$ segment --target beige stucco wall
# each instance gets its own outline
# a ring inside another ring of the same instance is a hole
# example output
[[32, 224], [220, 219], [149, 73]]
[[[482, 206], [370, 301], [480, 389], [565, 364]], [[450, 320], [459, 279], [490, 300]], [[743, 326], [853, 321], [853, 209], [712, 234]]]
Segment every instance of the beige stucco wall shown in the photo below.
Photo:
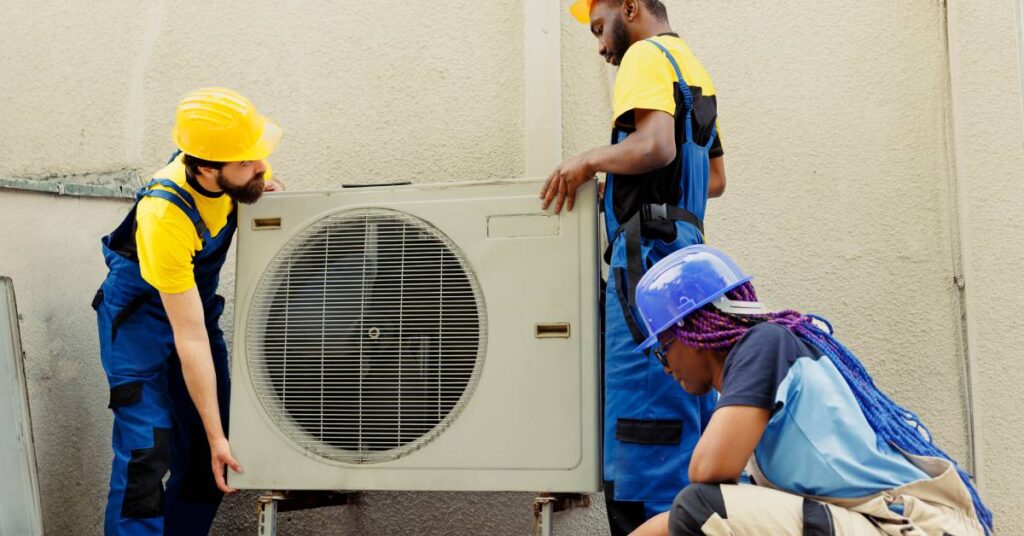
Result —
[[330, 1], [226, 2], [113, 1], [91, 4], [5, 0], [0, 18], [4, 45], [0, 55], [1, 87], [6, 98], [0, 108], [5, 123], [18, 128], [4, 133], [0, 147], [0, 171], [10, 175], [126, 166], [147, 169], [168, 155], [174, 103], [188, 90], [207, 85], [225, 85], [241, 90], [284, 127], [287, 134], [274, 161], [284, 176], [304, 187], [326, 186], [339, 181], [379, 181], [399, 177], [433, 181], [468, 174], [481, 178], [498, 178], [522, 172], [521, 4], [510, 0], [473, 5], [471, 10], [455, 2], [407, 3], [385, 9], [372, 2], [338, 4]]
[[[670, 16], [717, 81], [729, 182], [726, 197], [711, 202], [707, 225], [711, 242], [733, 253], [752, 273], [768, 304], [824, 313], [895, 398], [920, 411], [942, 445], [963, 460], [967, 449], [958, 295], [953, 278], [962, 250], [967, 279], [967, 327], [981, 392], [979, 402], [985, 485], [1003, 527], [1019, 526], [1024, 510], [1016, 499], [1022, 478], [1015, 439], [1022, 436], [1019, 366], [1009, 341], [1024, 335], [1012, 315], [990, 304], [999, 299], [1011, 310], [1022, 290], [1014, 272], [1024, 248], [1015, 214], [1020, 210], [1021, 118], [1012, 1], [951, 1], [954, 84], [950, 94], [945, 11], [940, 2], [670, 1]], [[180, 95], [197, 85], [224, 84], [241, 90], [287, 130], [273, 164], [292, 189], [326, 188], [340, 182], [467, 180], [516, 176], [523, 172], [522, 3], [517, 1], [378, 4], [296, 0], [281, 2], [108, 2], [88, 4], [3, 0], [0, 17], [0, 177], [95, 172], [127, 167], [152, 172], [167, 155], [173, 107]], [[0, 190], [0, 273], [13, 276], [21, 307], [45, 520], [51, 534], [98, 534], [109, 459], [109, 415], [89, 300], [104, 271], [96, 240], [118, 222], [127, 205], [113, 200], [81, 200]], [[368, 494], [360, 507], [284, 515], [282, 534], [530, 534], [529, 494]], [[586, 29], [562, 16], [563, 145], [566, 156], [607, 141], [609, 75]], [[216, 526], [220, 534], [254, 527], [253, 494], [227, 499]], [[557, 517], [560, 534], [594, 534], [606, 530], [599, 496], [592, 508]], [[228, 272], [223, 285], [229, 296], [233, 279]]]
[[1024, 124], [1021, 113], [1021, 71], [1017, 70], [1018, 52], [1014, 39], [1014, 1], [1006, 0], [988, 2], [952, 0], [950, 6], [955, 146], [964, 253], [967, 323], [972, 359], [976, 375], [977, 423], [983, 462], [979, 470], [984, 491], [1004, 533], [1013, 533], [1024, 526], [1024, 509], [1020, 498], [1024, 480], [1024, 465], [1021, 461], [1021, 440], [1024, 430], [1019, 416], [1024, 415], [1024, 378], [1019, 341], [1024, 337], [1024, 327], [1019, 312], [1024, 304], [1024, 281], [1019, 270], [1024, 262], [1024, 222], [1020, 217], [1024, 191]]

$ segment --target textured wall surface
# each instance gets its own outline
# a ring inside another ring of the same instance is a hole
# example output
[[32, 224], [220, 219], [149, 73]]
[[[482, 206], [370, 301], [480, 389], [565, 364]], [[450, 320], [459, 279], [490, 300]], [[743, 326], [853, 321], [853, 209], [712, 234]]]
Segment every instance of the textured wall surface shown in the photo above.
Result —
[[966, 310], [970, 347], [977, 379], [975, 387], [979, 413], [976, 422], [981, 441], [982, 463], [980, 469], [983, 492], [996, 514], [997, 527], [1002, 534], [1019, 533], [1024, 524], [1024, 510], [1021, 499], [1024, 465], [1020, 456], [1024, 427], [1019, 416], [1024, 415], [1024, 395], [1020, 392], [1024, 379], [1019, 341], [1024, 337], [1024, 325], [1018, 312], [1024, 304], [1024, 281], [1019, 270], [1024, 262], [1024, 222], [1019, 216], [1024, 198], [1024, 124], [1021, 113], [1021, 73], [1016, 67], [1018, 59], [1014, 39], [1014, 2], [1007, 0], [988, 2], [956, 0], [950, 2], [950, 17], [956, 152], [964, 252], [967, 304]]
[[[962, 460], [968, 451], [958, 299], [953, 277], [963, 239], [968, 282], [968, 327], [981, 378], [980, 422], [987, 492], [1004, 528], [1021, 525], [1019, 441], [1024, 429], [1014, 416], [1024, 411], [1013, 340], [1024, 334], [1011, 311], [1023, 290], [1014, 272], [1024, 253], [1019, 220], [1022, 152], [1019, 86], [1010, 0], [952, 2], [955, 128], [951, 119], [945, 10], [938, 1], [856, 3], [668, 0], [672, 24], [707, 65], [718, 87], [729, 184], [725, 197], [711, 202], [708, 218], [709, 241], [729, 251], [752, 272], [765, 302], [826, 315], [894, 398], [920, 411], [943, 446]], [[269, 3], [113, 2], [83, 5], [52, 1], [4, 0], [0, 10], [0, 176], [29, 176], [131, 168], [150, 173], [167, 156], [174, 103], [197, 85], [225, 84], [244, 92], [287, 131], [272, 164], [291, 189], [325, 188], [341, 182], [469, 180], [518, 176], [523, 168], [522, 5], [512, 0], [484, 3], [406, 3], [383, 10], [377, 4], [295, 0]], [[89, 299], [104, 273], [97, 240], [118, 222], [127, 207], [122, 201], [74, 199], [0, 191], [0, 273], [13, 277], [21, 308], [45, 521], [50, 534], [98, 534], [109, 462], [109, 413]], [[281, 534], [531, 534], [529, 494], [372, 493], [357, 506], [281, 515]], [[593, 37], [566, 14], [562, 19], [563, 136], [566, 157], [607, 141], [611, 71], [598, 58]], [[220, 535], [254, 531], [254, 493], [227, 498], [214, 530]], [[599, 495], [591, 508], [556, 516], [559, 534], [598, 534], [607, 531]], [[234, 280], [229, 265], [222, 284], [229, 298]]]
[[0, 60], [0, 87], [7, 98], [0, 105], [2, 124], [17, 126], [0, 134], [0, 176], [128, 167], [147, 169], [169, 153], [174, 104], [186, 92], [200, 86], [225, 85], [240, 90], [286, 130], [274, 164], [301, 187], [395, 179], [448, 180], [461, 177], [499, 178], [522, 173], [522, 21], [520, 1], [502, 0], [466, 8], [454, 2], [408, 3], [382, 11], [379, 4], [301, 0], [278, 2], [112, 1], [94, 5], [50, 1], [6, 0], [0, 7], [0, 29], [4, 34]]

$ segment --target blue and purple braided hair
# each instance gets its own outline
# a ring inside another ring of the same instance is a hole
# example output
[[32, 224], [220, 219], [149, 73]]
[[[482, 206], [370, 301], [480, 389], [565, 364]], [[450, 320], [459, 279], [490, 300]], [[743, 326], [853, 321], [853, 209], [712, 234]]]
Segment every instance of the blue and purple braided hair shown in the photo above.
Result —
[[[978, 518], [988, 534], [993, 528], [993, 514], [982, 502], [968, 474], [948, 455], [931, 441], [932, 436], [916, 414], [902, 407], [877, 388], [864, 366], [852, 352], [830, 334], [812, 323], [812, 317], [793, 310], [786, 310], [763, 314], [749, 315], [727, 314], [707, 305], [688, 316], [681, 326], [671, 328], [676, 338], [689, 347], [725, 351], [732, 348], [749, 329], [758, 324], [765, 322], [781, 325], [830, 358], [847, 382], [867, 420], [879, 439], [913, 455], [939, 457], [950, 461], [956, 468], [960, 477], [970, 492]], [[739, 301], [758, 301], [755, 291], [751, 283], [745, 283], [726, 294], [727, 298]]]

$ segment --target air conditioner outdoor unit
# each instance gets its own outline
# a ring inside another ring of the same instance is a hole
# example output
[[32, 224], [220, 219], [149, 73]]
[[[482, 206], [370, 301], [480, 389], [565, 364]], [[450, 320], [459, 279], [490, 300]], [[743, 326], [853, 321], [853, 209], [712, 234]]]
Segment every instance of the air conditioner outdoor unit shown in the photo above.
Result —
[[423, 490], [590, 492], [600, 489], [601, 431], [596, 183], [581, 187], [575, 211], [556, 215], [540, 210], [539, 180], [363, 188], [321, 192], [276, 193], [240, 209], [230, 430], [231, 448], [246, 472], [229, 476], [230, 485], [244, 489]]

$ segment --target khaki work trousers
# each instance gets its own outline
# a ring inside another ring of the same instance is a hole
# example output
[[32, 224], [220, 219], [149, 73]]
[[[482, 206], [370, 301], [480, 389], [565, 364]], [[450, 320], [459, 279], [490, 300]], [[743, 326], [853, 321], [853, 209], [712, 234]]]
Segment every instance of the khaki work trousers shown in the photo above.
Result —
[[[969, 493], [953, 466], [946, 460], [907, 455], [909, 459], [928, 474], [930, 478], [868, 497], [853, 499], [800, 496], [767, 486], [753, 485], [692, 485], [681, 492], [673, 505], [669, 520], [670, 534], [674, 536], [701, 534], [716, 536], [774, 535], [785, 536], [835, 535], [840, 536], [945, 536], [984, 536], [984, 531], [977, 519]], [[753, 463], [751, 473], [757, 483], [765, 483], [766, 479]]]

